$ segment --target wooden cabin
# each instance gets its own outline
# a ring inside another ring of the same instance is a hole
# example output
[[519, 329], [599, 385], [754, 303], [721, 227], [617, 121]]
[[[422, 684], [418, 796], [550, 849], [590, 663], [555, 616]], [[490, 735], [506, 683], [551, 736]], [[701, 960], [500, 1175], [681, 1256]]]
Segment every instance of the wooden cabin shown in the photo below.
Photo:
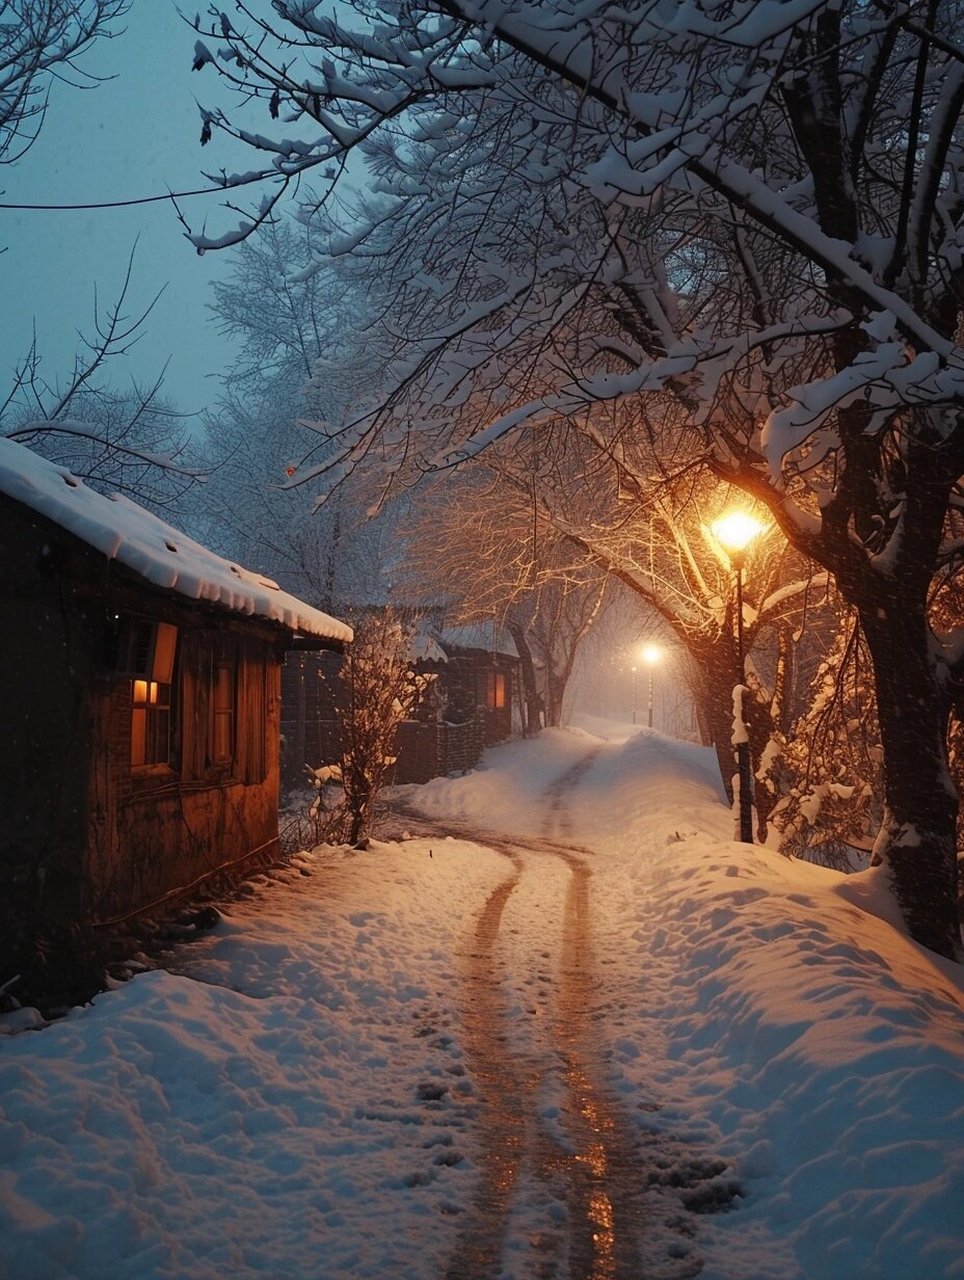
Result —
[[[399, 783], [422, 783], [447, 774], [467, 771], [477, 765], [485, 748], [509, 739], [513, 730], [513, 712], [519, 684], [519, 660], [510, 637], [488, 625], [443, 629], [429, 622], [416, 629], [412, 662], [418, 674], [435, 676], [410, 718], [401, 725], [395, 750], [397, 758], [393, 779]], [[285, 787], [295, 790], [304, 785], [305, 768], [338, 762], [341, 752], [340, 733], [331, 692], [339, 680], [339, 659], [329, 654], [288, 654], [282, 676], [282, 724]]]
[[452, 708], [476, 708], [484, 718], [484, 746], [492, 746], [509, 739], [513, 730], [513, 711], [518, 691], [520, 662], [511, 638], [493, 625], [480, 624], [475, 626], [448, 627], [437, 631], [436, 639], [445, 656], [445, 663], [437, 666], [450, 717]]
[[340, 650], [351, 638], [351, 628], [280, 590], [275, 583], [224, 560], [125, 498], [98, 494], [65, 470], [0, 437], [0, 558], [4, 610], [0, 694], [4, 731], [0, 739], [0, 984], [60, 946], [69, 933], [95, 930], [153, 908], [227, 867], [278, 852], [280, 670], [286, 651], [295, 648]]

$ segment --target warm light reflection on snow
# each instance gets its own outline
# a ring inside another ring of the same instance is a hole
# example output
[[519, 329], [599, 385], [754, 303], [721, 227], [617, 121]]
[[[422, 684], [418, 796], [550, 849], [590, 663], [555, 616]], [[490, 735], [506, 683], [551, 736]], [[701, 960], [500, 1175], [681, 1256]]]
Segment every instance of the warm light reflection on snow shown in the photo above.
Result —
[[614, 1173], [610, 1166], [607, 1143], [612, 1140], [615, 1127], [612, 1117], [596, 1097], [594, 1087], [587, 1073], [575, 1068], [567, 1073], [568, 1082], [579, 1102], [579, 1111], [591, 1134], [599, 1136], [589, 1141], [584, 1151], [575, 1155], [574, 1160], [585, 1167], [590, 1177], [586, 1206], [587, 1217], [592, 1228], [593, 1256], [589, 1280], [609, 1280], [617, 1274], [616, 1241], [613, 1204], [606, 1188]]
[[[180, 1280], [184, 1277], [481, 1280], [502, 1274], [533, 1280], [707, 1277], [842, 1280], [959, 1276], [964, 1148], [961, 970], [909, 942], [889, 919], [886, 883], [875, 872], [844, 875], [732, 842], [714, 753], [658, 734], [631, 736], [623, 725], [605, 742], [583, 730], [553, 730], [490, 752], [485, 769], [416, 789], [441, 818], [546, 839], [544, 795], [578, 798], [555, 814], [554, 834], [595, 849], [566, 864], [547, 848], [507, 894], [499, 929], [479, 936], [481, 913], [515, 868], [489, 844], [420, 837], [358, 851], [320, 850], [252, 883], [212, 932], [176, 949], [179, 972], [144, 972], [44, 1030], [0, 1036], [1, 1274], [8, 1280], [67, 1274], [80, 1280]], [[572, 921], [590, 920], [591, 950], [559, 945], [567, 901]], [[498, 1010], [483, 1072], [475, 1055], [481, 1013]], [[494, 1211], [473, 1237], [467, 1228], [483, 1189]], [[34, 1010], [0, 1014], [11, 1031], [40, 1023]], [[594, 763], [573, 784], [573, 768], [595, 751]], [[482, 978], [466, 1000], [468, 970]]]

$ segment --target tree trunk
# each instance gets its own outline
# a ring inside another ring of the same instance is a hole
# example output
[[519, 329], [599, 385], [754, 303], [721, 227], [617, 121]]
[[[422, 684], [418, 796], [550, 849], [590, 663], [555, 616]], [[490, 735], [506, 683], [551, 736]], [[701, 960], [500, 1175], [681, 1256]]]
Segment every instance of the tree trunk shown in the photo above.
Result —
[[560, 727], [562, 723], [563, 704], [566, 682], [555, 674], [550, 667], [547, 673], [547, 686], [546, 713], [547, 725], [553, 727]]
[[923, 611], [903, 602], [885, 607], [858, 607], [860, 619], [872, 657], [884, 760], [884, 820], [874, 848], [874, 861], [888, 867], [892, 887], [910, 932], [916, 941], [949, 958], [958, 959], [962, 951], [957, 909], [956, 830], [958, 799], [947, 765], [946, 740], [949, 706], [930, 657], [932, 637]]
[[733, 804], [734, 794], [733, 779], [737, 771], [735, 750], [732, 740], [732, 684], [728, 684], [725, 689], [721, 686], [709, 689], [702, 711], [702, 717], [708, 729], [711, 745], [716, 753], [724, 789], [729, 803]]
[[563, 724], [564, 701], [573, 670], [580, 640], [585, 633], [585, 628], [581, 633], [558, 636], [546, 650], [547, 691], [546, 702], [547, 725], [559, 727]]
[[728, 800], [731, 804], [734, 798], [733, 781], [737, 768], [733, 736], [732, 698], [734, 686], [741, 681], [735, 645], [729, 630], [725, 627], [721, 633], [698, 645], [689, 638], [688, 651], [693, 661], [696, 676], [691, 686], [704, 745], [712, 746], [716, 752], [723, 785]]
[[520, 661], [525, 707], [525, 721], [524, 732], [525, 736], [534, 736], [542, 729], [541, 714], [542, 705], [538, 690], [532, 653], [523, 627], [510, 621], [506, 625], [515, 645]]

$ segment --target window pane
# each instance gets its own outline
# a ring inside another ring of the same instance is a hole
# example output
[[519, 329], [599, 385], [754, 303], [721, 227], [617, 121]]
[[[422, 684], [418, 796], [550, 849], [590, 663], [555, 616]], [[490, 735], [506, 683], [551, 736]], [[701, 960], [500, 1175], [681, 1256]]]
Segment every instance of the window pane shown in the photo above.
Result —
[[211, 749], [213, 762], [219, 764], [229, 763], [234, 757], [235, 710], [235, 673], [233, 665], [222, 661], [214, 669], [212, 676], [212, 702]]
[[158, 623], [156, 627], [153, 662], [151, 674], [155, 680], [161, 683], [170, 683], [172, 678], [177, 638], [177, 628], [171, 624], [163, 623]]
[[488, 671], [485, 674], [485, 704], [488, 709], [503, 709], [506, 704], [506, 679], [504, 673]]
[[495, 680], [495, 700], [494, 704], [496, 709], [504, 709], [506, 702], [506, 681], [504, 673], [496, 673]]
[[131, 684], [132, 709], [131, 722], [131, 766], [169, 763], [170, 753], [171, 709], [172, 685], [135, 679]]

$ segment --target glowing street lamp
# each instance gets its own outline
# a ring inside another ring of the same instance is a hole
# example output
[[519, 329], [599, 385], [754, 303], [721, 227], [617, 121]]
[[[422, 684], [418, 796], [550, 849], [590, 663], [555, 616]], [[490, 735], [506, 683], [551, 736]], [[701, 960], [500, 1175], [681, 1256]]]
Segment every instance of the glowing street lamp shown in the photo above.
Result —
[[[764, 530], [762, 524], [749, 514], [741, 511], [731, 511], [713, 522], [711, 528], [716, 539], [727, 553], [731, 566], [735, 570], [736, 590], [737, 650], [740, 685], [740, 707], [745, 689], [746, 678], [745, 666], [742, 574], [748, 545]], [[752, 773], [750, 747], [745, 727], [739, 734], [736, 749], [739, 783], [739, 837], [742, 842], [753, 843], [752, 818]]]
[[648, 727], [653, 729], [654, 685], [654, 668], [660, 661], [662, 657], [662, 651], [657, 645], [649, 644], [642, 649], [640, 654], [642, 661], [649, 667], [648, 696]]
[[763, 531], [763, 525], [750, 514], [736, 510], [727, 513], [713, 522], [711, 527], [715, 537], [728, 553], [735, 566], [738, 558], [741, 566], [745, 551], [751, 541]]

